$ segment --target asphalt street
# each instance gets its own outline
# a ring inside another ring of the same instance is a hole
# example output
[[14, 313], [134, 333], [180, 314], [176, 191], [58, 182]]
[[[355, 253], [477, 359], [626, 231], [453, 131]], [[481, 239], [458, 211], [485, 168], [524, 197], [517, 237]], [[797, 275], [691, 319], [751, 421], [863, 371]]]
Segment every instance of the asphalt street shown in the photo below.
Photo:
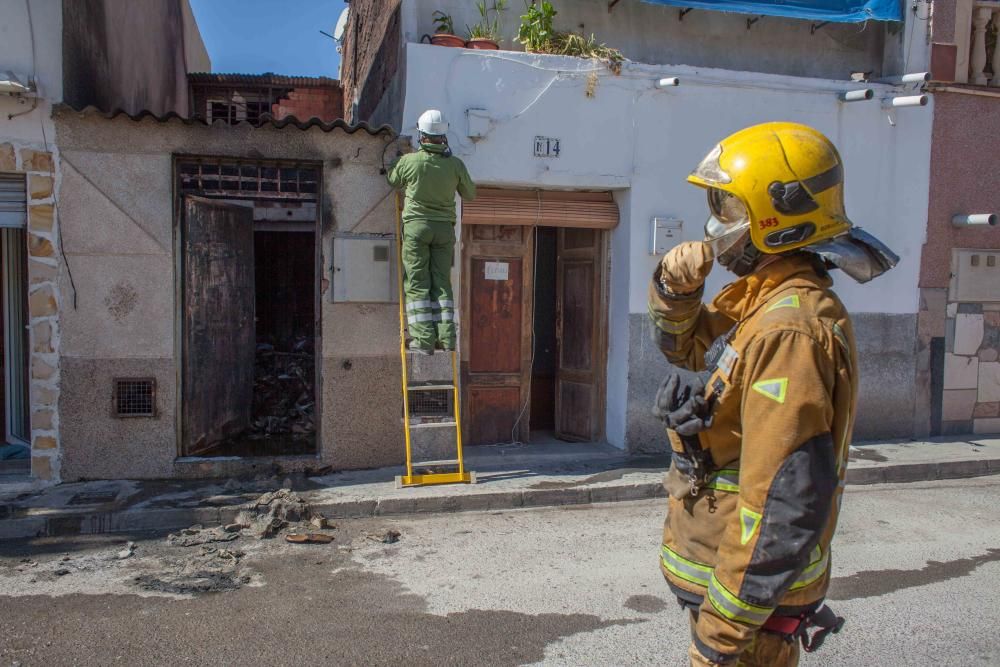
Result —
[[[330, 545], [296, 545], [244, 536], [230, 542], [184, 547], [167, 544], [163, 534], [0, 542], [0, 665], [293, 665], [684, 665], [688, 623], [670, 596], [656, 566], [664, 500], [594, 506], [338, 522]], [[1000, 661], [997, 602], [1000, 598], [1000, 479], [981, 479], [848, 488], [834, 554], [834, 579], [828, 604], [848, 619], [843, 633], [830, 639], [819, 654], [804, 656], [802, 665], [999, 665]], [[389, 529], [400, 531], [399, 541], [389, 545], [380, 540]]]

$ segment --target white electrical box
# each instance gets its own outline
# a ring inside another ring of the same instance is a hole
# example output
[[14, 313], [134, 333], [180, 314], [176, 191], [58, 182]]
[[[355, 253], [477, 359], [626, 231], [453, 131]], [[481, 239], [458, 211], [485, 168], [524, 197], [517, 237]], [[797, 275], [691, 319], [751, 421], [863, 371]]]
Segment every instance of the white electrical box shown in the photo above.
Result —
[[953, 249], [951, 280], [949, 300], [955, 302], [1000, 302], [1000, 250], [981, 250]]
[[471, 108], [466, 111], [468, 126], [467, 136], [470, 138], [483, 138], [487, 136], [489, 132], [491, 119], [487, 110]]
[[333, 302], [397, 303], [396, 265], [397, 267], [395, 239], [360, 235], [335, 237], [333, 241], [333, 264], [331, 274], [333, 286]]
[[654, 217], [652, 221], [652, 239], [650, 254], [655, 256], [659, 256], [664, 254], [682, 240], [682, 229], [683, 221], [678, 219], [668, 218]]

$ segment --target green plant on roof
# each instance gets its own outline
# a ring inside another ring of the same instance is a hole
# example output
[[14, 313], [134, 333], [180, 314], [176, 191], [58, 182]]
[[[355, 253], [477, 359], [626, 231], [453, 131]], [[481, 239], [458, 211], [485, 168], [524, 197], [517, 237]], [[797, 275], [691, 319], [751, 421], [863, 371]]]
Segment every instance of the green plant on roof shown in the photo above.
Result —
[[433, 22], [435, 25], [435, 32], [439, 34], [454, 34], [454, 26], [452, 17], [444, 12], [438, 10], [433, 13]]
[[626, 58], [619, 50], [598, 42], [593, 33], [589, 37], [578, 33], [556, 31], [554, 27], [554, 18], [558, 13], [550, 2], [546, 0], [541, 2], [525, 0], [525, 14], [521, 16], [521, 23], [518, 34], [517, 41], [523, 45], [528, 52], [544, 53], [595, 59], [605, 63], [612, 72], [619, 74]]
[[492, 6], [488, 6], [487, 0], [477, 0], [476, 5], [481, 20], [472, 26], [467, 26], [469, 39], [484, 39], [499, 43], [502, 35], [502, 12], [506, 10], [507, 0], [494, 0]]
[[540, 3], [525, 1], [525, 14], [521, 16], [521, 24], [518, 32], [517, 41], [523, 45], [526, 51], [533, 52], [543, 52], [545, 46], [552, 38], [554, 34], [553, 22], [557, 12], [549, 0], [544, 0]]

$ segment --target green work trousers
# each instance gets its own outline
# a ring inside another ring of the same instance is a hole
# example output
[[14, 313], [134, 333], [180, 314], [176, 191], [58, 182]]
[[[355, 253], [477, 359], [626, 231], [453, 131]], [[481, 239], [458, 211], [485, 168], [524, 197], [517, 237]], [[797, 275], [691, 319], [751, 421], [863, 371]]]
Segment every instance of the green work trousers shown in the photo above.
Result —
[[402, 235], [402, 257], [407, 320], [410, 336], [421, 348], [431, 350], [438, 342], [444, 347], [454, 349], [456, 338], [453, 294], [450, 277], [455, 243], [454, 225], [449, 222], [442, 222], [417, 220], [404, 223]]

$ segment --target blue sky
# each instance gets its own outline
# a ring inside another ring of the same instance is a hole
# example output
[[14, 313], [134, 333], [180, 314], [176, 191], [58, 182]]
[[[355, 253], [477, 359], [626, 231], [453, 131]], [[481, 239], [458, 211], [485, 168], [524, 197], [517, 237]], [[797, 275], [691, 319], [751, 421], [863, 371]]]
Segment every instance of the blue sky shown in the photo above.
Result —
[[346, 3], [341, 0], [191, 0], [191, 5], [215, 72], [258, 74], [268, 72], [291, 75], [336, 77], [339, 60], [334, 40], [319, 33], [319, 29], [332, 34], [337, 20]]

